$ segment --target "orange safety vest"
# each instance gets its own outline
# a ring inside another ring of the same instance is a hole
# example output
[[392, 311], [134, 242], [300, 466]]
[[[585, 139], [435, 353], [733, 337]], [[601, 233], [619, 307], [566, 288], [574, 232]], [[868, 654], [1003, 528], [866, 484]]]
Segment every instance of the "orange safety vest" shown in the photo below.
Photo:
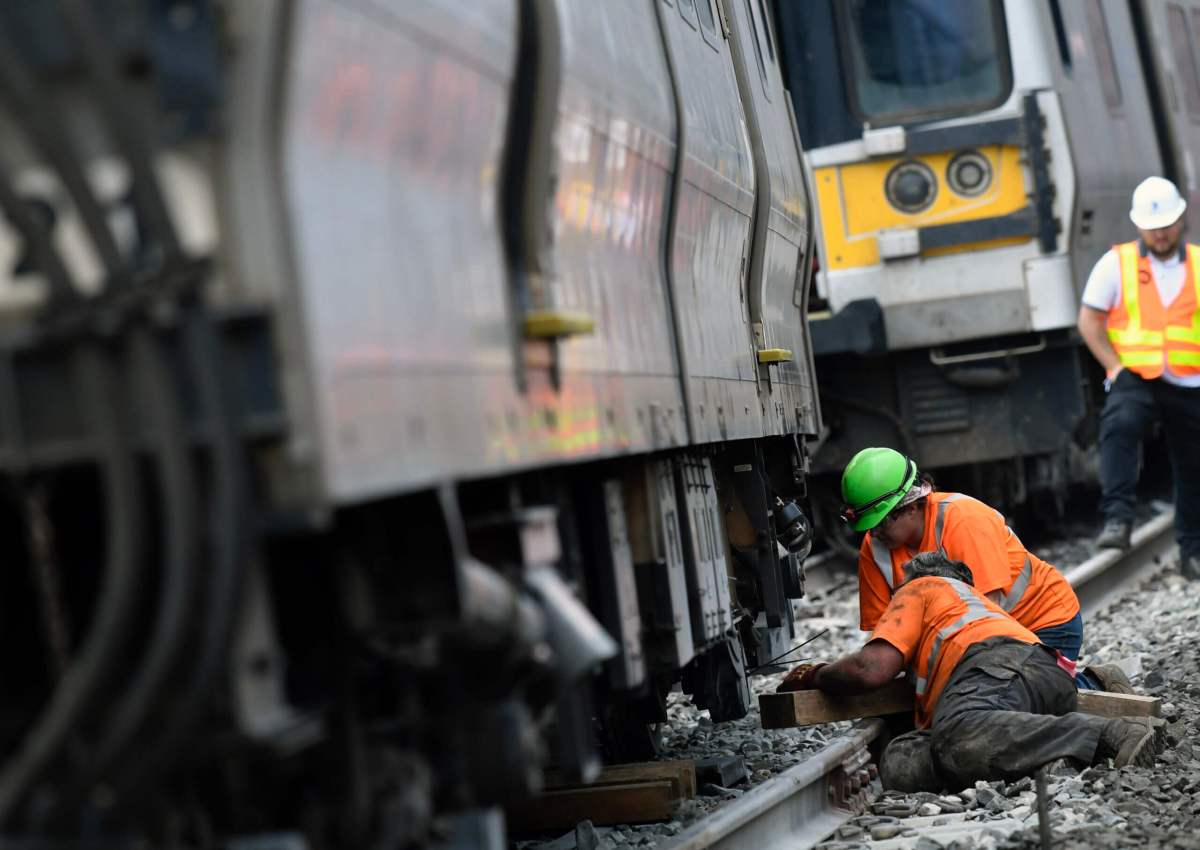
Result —
[[1121, 299], [1109, 312], [1107, 323], [1108, 337], [1122, 365], [1146, 379], [1158, 379], [1168, 365], [1173, 375], [1186, 376], [1200, 375], [1200, 246], [1186, 245], [1185, 284], [1170, 305], [1163, 305], [1153, 275], [1148, 257], [1142, 254], [1137, 241], [1114, 246], [1120, 259], [1121, 277]]
[[1030, 553], [996, 510], [964, 494], [935, 492], [927, 496], [925, 526], [921, 541], [914, 550], [904, 546], [890, 550], [870, 532], [864, 536], [859, 559], [860, 626], [864, 631], [872, 629], [895, 591], [902, 584], [907, 562], [919, 552], [940, 551], [953, 559], [965, 562], [973, 572], [975, 590], [983, 596], [998, 591], [997, 604], [1019, 622], [1034, 631], [1059, 625], [1072, 619], [1079, 612], [1079, 602], [1074, 592], [1058, 570]]
[[1037, 637], [970, 586], [960, 581], [938, 576], [927, 576], [909, 582], [898, 589], [876, 626], [869, 640], [885, 640], [901, 653], [916, 692], [915, 709], [917, 727], [924, 728], [930, 725], [940, 695], [966, 650], [972, 645], [992, 637], [1009, 637], [1025, 643], [1039, 643]]

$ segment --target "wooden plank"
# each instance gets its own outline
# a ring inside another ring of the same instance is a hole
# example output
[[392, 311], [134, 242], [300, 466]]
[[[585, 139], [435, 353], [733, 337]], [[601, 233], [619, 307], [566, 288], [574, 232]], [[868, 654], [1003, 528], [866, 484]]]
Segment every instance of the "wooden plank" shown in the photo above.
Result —
[[[837, 696], [813, 690], [760, 695], [759, 700], [763, 729], [787, 728], [911, 711], [913, 707], [913, 690], [904, 680], [899, 679], [882, 688], [869, 694], [853, 696]], [[1106, 717], [1127, 716], [1159, 716], [1161, 712], [1161, 698], [1094, 691], [1078, 691], [1078, 712]]]
[[609, 825], [665, 821], [673, 817], [680, 803], [677, 781], [661, 780], [632, 784], [620, 784], [551, 790], [529, 800], [507, 806], [507, 820], [509, 828], [517, 832], [528, 832], [569, 829], [582, 820], [589, 819], [596, 825]]
[[641, 762], [605, 766], [598, 777], [591, 783], [584, 784], [567, 781], [558, 770], [548, 769], [544, 772], [544, 785], [547, 790], [556, 789], [632, 784], [655, 781], [669, 781], [675, 783], [680, 798], [690, 798], [696, 795], [697, 784], [695, 763], [689, 760]]
[[1138, 695], [1085, 690], [1080, 690], [1078, 694], [1078, 711], [1089, 714], [1106, 717], [1131, 716], [1142, 716], [1159, 717], [1161, 713], [1161, 698]]
[[796, 691], [777, 694], [761, 694], [759, 700], [762, 726], [766, 729], [796, 727], [864, 717], [877, 716], [913, 711], [914, 692], [912, 687], [905, 679], [898, 679], [885, 686], [869, 693], [851, 696], [835, 695], [815, 690]]

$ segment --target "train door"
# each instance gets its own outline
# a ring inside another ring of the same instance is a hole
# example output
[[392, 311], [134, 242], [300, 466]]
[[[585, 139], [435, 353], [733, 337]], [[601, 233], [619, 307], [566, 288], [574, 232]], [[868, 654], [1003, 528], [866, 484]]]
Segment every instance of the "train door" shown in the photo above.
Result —
[[1135, 236], [1128, 218], [1130, 193], [1144, 177], [1162, 172], [1164, 164], [1155, 115], [1154, 76], [1148, 73], [1138, 47], [1139, 19], [1131, 15], [1132, 4], [1115, 0], [1053, 1], [1037, 5], [1034, 24], [1047, 35], [1043, 47], [1062, 109], [1074, 175], [1074, 213], [1062, 223], [1071, 258], [1076, 294], [1080, 293], [1092, 266], [1111, 245]]
[[727, 41], [719, 30], [712, 0], [657, 0], [674, 78], [680, 120], [671, 230], [667, 250], [680, 359], [692, 441], [698, 443], [759, 436], [764, 432], [764, 414], [759, 402], [757, 350], [751, 333], [747, 281], [756, 188], [752, 152]]
[[739, 87], [751, 132], [758, 188], [749, 274], [750, 315], [758, 349], [759, 369], [764, 391], [765, 424], [770, 433], [815, 433], [817, 427], [815, 377], [808, 348], [805, 291], [811, 267], [811, 222], [807, 192], [788, 94], [784, 89], [769, 15], [763, 0], [721, 0], [729, 26]]
[[1131, 4], [1134, 26], [1142, 56], [1147, 98], [1154, 108], [1155, 128], [1159, 135], [1159, 151], [1163, 159], [1161, 174], [1174, 181], [1188, 202], [1188, 218], [1194, 232], [1200, 221], [1200, 164], [1197, 160], [1200, 142], [1200, 51], [1196, 39], [1200, 37], [1200, 4], [1194, 0], [1174, 0], [1170, 2], [1147, 2], [1141, 0]]

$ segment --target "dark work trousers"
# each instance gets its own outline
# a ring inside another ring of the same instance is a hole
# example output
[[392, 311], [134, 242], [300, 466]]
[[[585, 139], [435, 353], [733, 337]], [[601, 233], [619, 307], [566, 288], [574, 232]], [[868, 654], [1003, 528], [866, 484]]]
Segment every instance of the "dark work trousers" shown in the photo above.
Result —
[[1183, 388], [1158, 380], [1146, 380], [1127, 369], [1119, 373], [1106, 399], [1100, 418], [1100, 472], [1102, 489], [1101, 510], [1106, 519], [1133, 521], [1142, 439], [1153, 420], [1161, 421], [1166, 436], [1175, 489], [1177, 539], [1182, 557], [1200, 556], [1200, 388]]
[[884, 787], [905, 791], [962, 789], [979, 780], [1011, 779], [1032, 774], [1042, 765], [1059, 758], [1069, 758], [1084, 764], [1092, 764], [1106, 719], [1076, 712], [1075, 681], [1057, 665], [1053, 653], [1044, 646], [1027, 644], [1008, 638], [992, 638], [971, 647], [960, 660], [938, 700], [931, 727], [896, 737], [887, 747], [880, 762]]

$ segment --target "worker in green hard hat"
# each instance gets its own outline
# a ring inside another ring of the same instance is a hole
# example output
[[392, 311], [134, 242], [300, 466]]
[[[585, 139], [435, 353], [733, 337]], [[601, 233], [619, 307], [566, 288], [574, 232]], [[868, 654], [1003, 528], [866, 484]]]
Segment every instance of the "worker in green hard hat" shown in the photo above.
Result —
[[[905, 566], [919, 552], [940, 551], [950, 558], [968, 564], [974, 576], [975, 588], [1000, 606], [1047, 645], [1058, 650], [1073, 669], [1082, 645], [1083, 624], [1078, 598], [1059, 570], [1027, 551], [999, 511], [965, 494], [936, 491], [931, 478], [920, 473], [915, 461], [888, 447], [871, 447], [858, 452], [845, 468], [841, 483], [844, 506], [840, 517], [856, 531], [865, 532], [859, 555], [860, 628], [872, 631], [903, 579]], [[1113, 665], [1093, 666], [1077, 675], [1078, 686], [1131, 693], [1127, 677]]]

